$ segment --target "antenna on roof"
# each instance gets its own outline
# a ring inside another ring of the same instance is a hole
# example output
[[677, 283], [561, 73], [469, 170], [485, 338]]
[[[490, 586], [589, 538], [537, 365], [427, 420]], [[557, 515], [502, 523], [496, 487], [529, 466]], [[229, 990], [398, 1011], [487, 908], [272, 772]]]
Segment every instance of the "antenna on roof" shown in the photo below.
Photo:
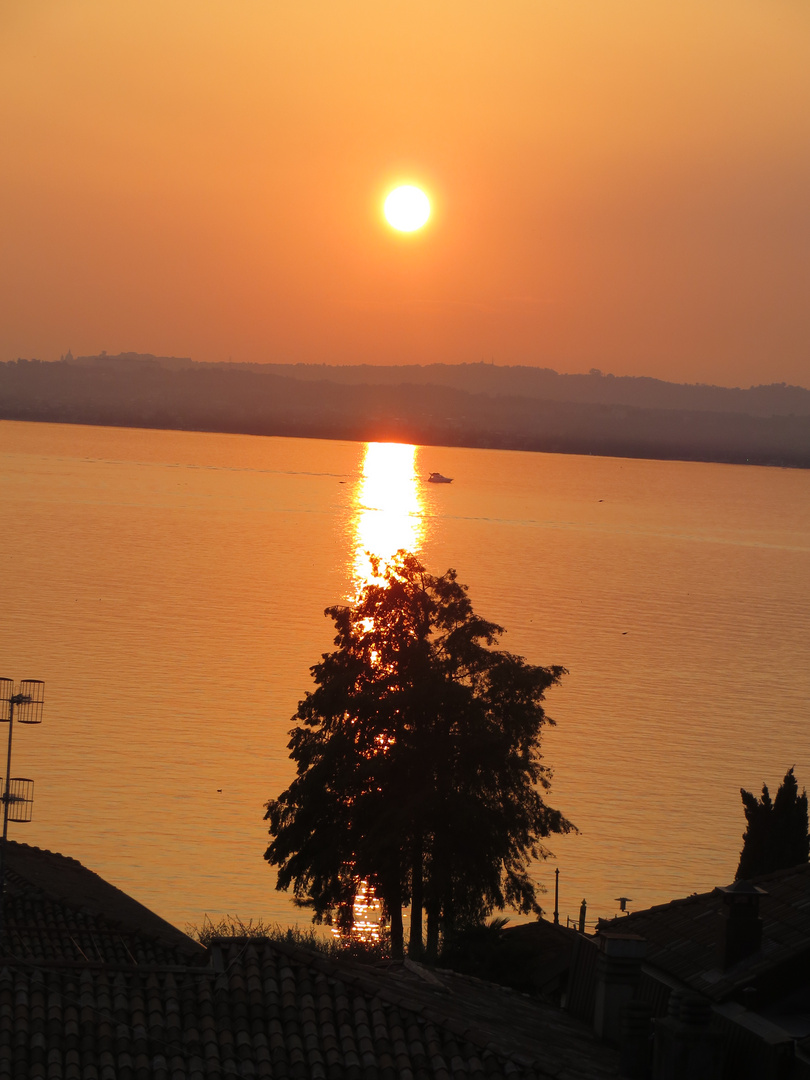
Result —
[[0, 781], [2, 789], [3, 819], [2, 841], [0, 845], [0, 944], [3, 938], [4, 923], [5, 853], [9, 821], [18, 822], [29, 822], [32, 817], [33, 795], [33, 780], [11, 776], [11, 762], [13, 727], [15, 718], [22, 724], [38, 724], [42, 722], [44, 698], [44, 683], [40, 680], [22, 680], [16, 688], [12, 679], [0, 678], [0, 722], [8, 723], [7, 763], [4, 784]]

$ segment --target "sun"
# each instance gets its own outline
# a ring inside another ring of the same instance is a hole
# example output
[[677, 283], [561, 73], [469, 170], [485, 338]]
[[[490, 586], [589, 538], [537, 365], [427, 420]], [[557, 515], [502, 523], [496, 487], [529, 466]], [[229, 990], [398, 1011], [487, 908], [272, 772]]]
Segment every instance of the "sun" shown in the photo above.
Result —
[[389, 224], [395, 229], [405, 232], [412, 232], [422, 227], [428, 219], [431, 209], [429, 200], [425, 193], [418, 187], [411, 185], [402, 185], [389, 192], [384, 204], [384, 215]]

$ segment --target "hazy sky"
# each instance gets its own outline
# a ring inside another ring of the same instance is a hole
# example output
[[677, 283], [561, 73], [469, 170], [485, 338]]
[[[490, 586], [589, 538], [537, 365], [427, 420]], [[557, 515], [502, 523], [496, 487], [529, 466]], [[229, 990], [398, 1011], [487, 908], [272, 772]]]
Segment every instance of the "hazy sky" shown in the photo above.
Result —
[[[805, 0], [138, 0], [0, 0], [0, 359], [131, 350], [218, 360], [393, 363], [484, 360], [738, 385], [779, 380], [810, 386], [810, 9]], [[382, 198], [401, 179], [423, 184], [435, 208], [428, 226], [416, 235], [395, 234], [382, 221]]]

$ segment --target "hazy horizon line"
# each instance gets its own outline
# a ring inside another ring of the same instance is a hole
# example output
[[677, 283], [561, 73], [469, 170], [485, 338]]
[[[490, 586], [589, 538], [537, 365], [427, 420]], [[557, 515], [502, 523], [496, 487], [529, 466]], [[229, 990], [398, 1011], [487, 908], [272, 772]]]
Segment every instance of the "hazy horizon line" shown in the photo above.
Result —
[[810, 386], [778, 380], [771, 382], [752, 383], [748, 386], [714, 382], [681, 382], [645, 374], [616, 374], [593, 366], [586, 371], [561, 371], [543, 364], [534, 364], [503, 362], [494, 359], [486, 360], [444, 361], [393, 363], [382, 360], [376, 363], [364, 362], [265, 360], [261, 361], [241, 360], [232, 357], [222, 360], [197, 360], [190, 356], [123, 350], [118, 353], [101, 352], [73, 355], [70, 348], [56, 360], [19, 357], [5, 362], [14, 362], [21, 359], [30, 362], [37, 360], [42, 363], [61, 363], [69, 356], [73, 361], [109, 359], [136, 359], [183, 362], [208, 366], [230, 365], [256, 367], [319, 368], [333, 369], [411, 369], [486, 367], [544, 372], [561, 377], [583, 378], [587, 377], [623, 380], [641, 379], [672, 386], [699, 387], [735, 390], [749, 390], [773, 386], [810, 391]]

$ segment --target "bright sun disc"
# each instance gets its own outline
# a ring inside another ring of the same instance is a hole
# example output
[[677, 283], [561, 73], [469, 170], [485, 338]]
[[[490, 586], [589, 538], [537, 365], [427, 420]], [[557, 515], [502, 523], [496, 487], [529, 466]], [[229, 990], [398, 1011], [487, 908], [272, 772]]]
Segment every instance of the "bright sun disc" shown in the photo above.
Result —
[[385, 201], [384, 208], [385, 218], [392, 227], [400, 231], [410, 232], [420, 228], [424, 225], [430, 214], [430, 203], [424, 192], [417, 187], [410, 185], [402, 185], [390, 192]]

